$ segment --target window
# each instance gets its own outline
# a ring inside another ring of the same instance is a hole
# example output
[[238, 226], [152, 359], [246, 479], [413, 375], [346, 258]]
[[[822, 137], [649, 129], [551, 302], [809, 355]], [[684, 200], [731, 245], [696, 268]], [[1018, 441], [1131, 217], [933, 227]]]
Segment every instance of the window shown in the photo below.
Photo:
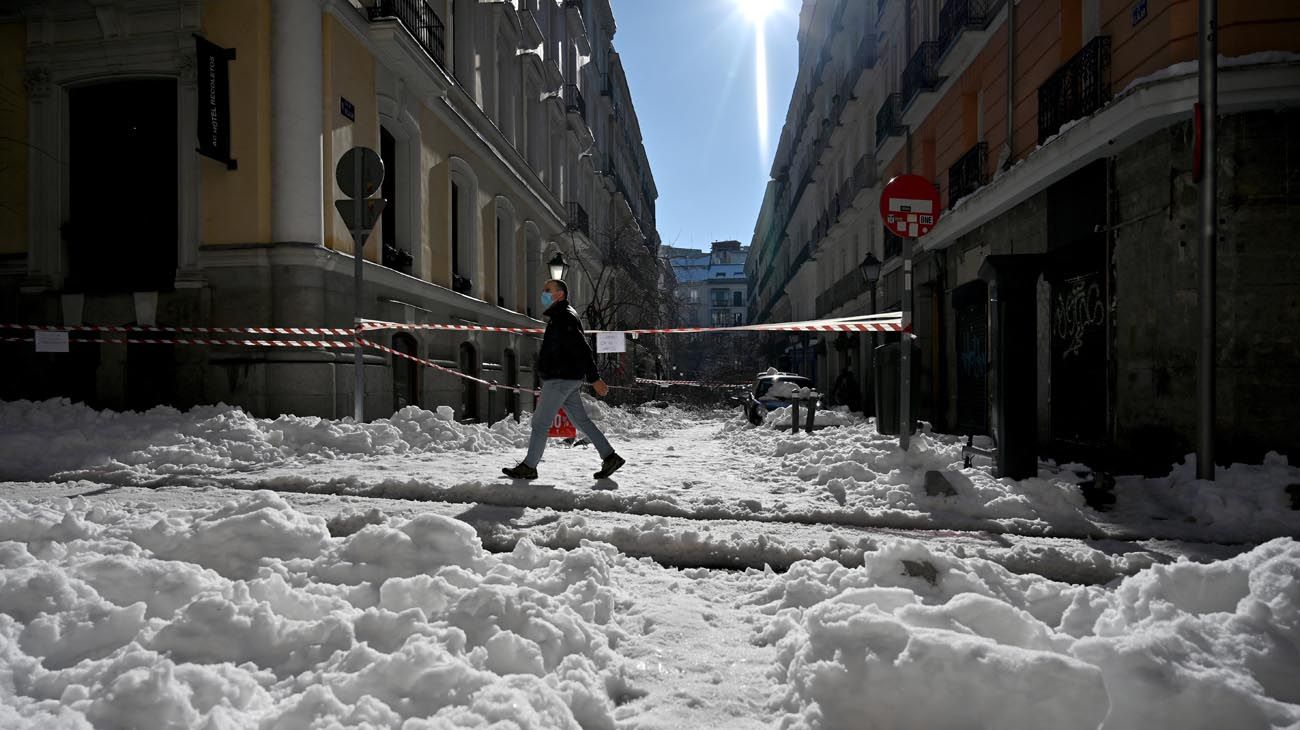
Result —
[[739, 307], [743, 306], [742, 301], [742, 297], [743, 295], [741, 291], [733, 291], [733, 301], [732, 306]]
[[693, 304], [698, 303], [699, 297], [699, 292], [695, 289], [691, 289], [689, 292], [689, 301]]
[[451, 197], [450, 204], [451, 230], [451, 280], [453, 290], [465, 294], [478, 293], [487, 288], [481, 284], [476, 288], [474, 278], [484, 274], [483, 248], [481, 244], [477, 178], [466, 160], [454, 156], [450, 158], [451, 172]]
[[398, 189], [399, 171], [405, 172], [398, 163], [398, 141], [386, 127], [380, 126], [381, 158], [384, 164], [385, 174], [381, 185], [382, 197], [388, 201], [381, 215], [382, 239], [381, 244], [381, 261], [384, 266], [408, 274], [412, 273], [414, 258], [409, 249], [409, 245], [401, 241], [408, 234], [402, 228], [399, 216], [407, 215], [407, 211], [402, 208]]
[[451, 265], [453, 276], [460, 271], [460, 199], [460, 188], [454, 181], [451, 186]]
[[711, 297], [711, 303], [713, 307], [727, 307], [727, 290], [723, 289], [712, 289], [710, 293]]

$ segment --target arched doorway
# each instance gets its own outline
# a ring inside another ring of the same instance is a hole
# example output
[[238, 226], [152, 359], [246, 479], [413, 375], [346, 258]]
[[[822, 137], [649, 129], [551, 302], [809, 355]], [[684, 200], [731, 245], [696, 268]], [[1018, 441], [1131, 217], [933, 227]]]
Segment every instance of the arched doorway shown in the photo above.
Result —
[[[419, 405], [419, 365], [412, 360], [395, 355], [392, 355], [393, 408], [395, 412], [409, 405]], [[395, 334], [392, 340], [392, 349], [411, 356], [417, 356], [417, 343], [411, 335], [404, 333]]]
[[[479, 418], [479, 383], [462, 377], [462, 403], [463, 407], [461, 420], [465, 422], [477, 422]], [[479, 370], [478, 353], [473, 343], [465, 342], [460, 347], [459, 369], [464, 374], [473, 377], [480, 377]]]

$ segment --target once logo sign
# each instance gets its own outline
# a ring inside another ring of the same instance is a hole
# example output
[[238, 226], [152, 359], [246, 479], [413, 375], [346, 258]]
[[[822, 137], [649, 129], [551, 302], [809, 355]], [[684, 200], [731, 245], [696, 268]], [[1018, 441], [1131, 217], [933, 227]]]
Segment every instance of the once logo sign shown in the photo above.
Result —
[[554, 438], [576, 438], [576, 429], [563, 409], [559, 410], [552, 423], [549, 430], [548, 436]]
[[924, 178], [916, 175], [902, 175], [891, 179], [882, 192], [880, 202], [880, 213], [886, 227], [896, 235], [914, 238], [927, 234], [940, 219], [940, 204], [938, 192], [932, 184]]

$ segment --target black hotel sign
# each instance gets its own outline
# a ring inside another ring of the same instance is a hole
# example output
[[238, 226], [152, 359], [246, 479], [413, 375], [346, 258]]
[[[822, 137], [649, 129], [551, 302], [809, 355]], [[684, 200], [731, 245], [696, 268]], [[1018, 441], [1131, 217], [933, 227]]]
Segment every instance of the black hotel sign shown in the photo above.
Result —
[[196, 34], [196, 46], [198, 93], [197, 136], [199, 153], [226, 164], [229, 169], [235, 169], [236, 165], [230, 154], [230, 127], [229, 62], [235, 59], [235, 51], [217, 46]]

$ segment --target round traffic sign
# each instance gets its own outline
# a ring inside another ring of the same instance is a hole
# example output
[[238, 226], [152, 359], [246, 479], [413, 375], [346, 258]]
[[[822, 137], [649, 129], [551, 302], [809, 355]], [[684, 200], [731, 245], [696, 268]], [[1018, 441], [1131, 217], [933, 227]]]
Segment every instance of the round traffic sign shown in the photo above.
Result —
[[336, 167], [336, 181], [343, 194], [351, 198], [367, 198], [378, 191], [383, 181], [385, 172], [383, 163], [380, 157], [374, 150], [364, 147], [353, 147], [342, 155]]
[[940, 219], [940, 201], [938, 192], [929, 181], [919, 175], [901, 175], [891, 179], [883, 189], [880, 200], [880, 213], [885, 226], [898, 236], [915, 238], [927, 234]]

